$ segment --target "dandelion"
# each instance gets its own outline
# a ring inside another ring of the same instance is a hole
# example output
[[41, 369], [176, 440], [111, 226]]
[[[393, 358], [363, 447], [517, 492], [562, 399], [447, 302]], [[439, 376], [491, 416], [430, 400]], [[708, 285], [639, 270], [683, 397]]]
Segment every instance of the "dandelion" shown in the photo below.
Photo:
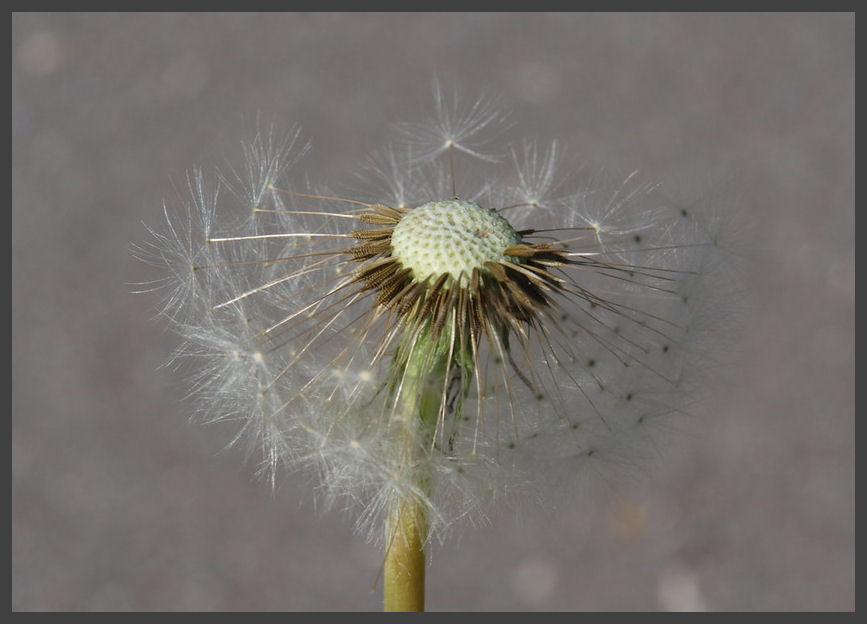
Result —
[[628, 461], [633, 443], [647, 437], [657, 419], [687, 409], [696, 334], [700, 327], [705, 269], [714, 242], [692, 212], [666, 202], [655, 187], [637, 183], [634, 175], [612, 187], [563, 175], [559, 143], [543, 148], [529, 141], [490, 152], [485, 135], [503, 121], [499, 108], [486, 99], [463, 107], [435, 88], [435, 116], [427, 122], [399, 125], [397, 137], [366, 164], [367, 189], [342, 194], [297, 182], [294, 168], [308, 147], [294, 130], [281, 140], [274, 128], [264, 129], [244, 145], [245, 167], [210, 176], [197, 169], [189, 175], [186, 211], [166, 210], [167, 228], [154, 231], [146, 256], [171, 270], [162, 314], [184, 340], [177, 355], [195, 363], [192, 385], [205, 419], [238, 421], [240, 438], [249, 440], [262, 457], [261, 470], [272, 482], [281, 467], [313, 472], [326, 499], [347, 501], [358, 510], [358, 526], [382, 543], [385, 553], [383, 584], [386, 610], [422, 610], [426, 545], [460, 520], [481, 522], [492, 505], [521, 493], [536, 494], [605, 460]]

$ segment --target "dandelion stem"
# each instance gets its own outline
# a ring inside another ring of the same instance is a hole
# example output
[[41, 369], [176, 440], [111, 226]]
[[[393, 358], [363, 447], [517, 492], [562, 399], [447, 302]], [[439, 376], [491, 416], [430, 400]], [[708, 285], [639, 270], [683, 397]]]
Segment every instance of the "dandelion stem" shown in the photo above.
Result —
[[389, 527], [390, 541], [386, 554], [384, 570], [384, 612], [424, 612], [426, 551], [425, 544], [427, 528], [426, 514], [422, 505], [414, 501], [405, 499], [399, 506], [392, 523], [394, 527]]
[[433, 337], [429, 321], [415, 330], [407, 328], [399, 346], [392, 373], [396, 395], [393, 416], [397, 430], [394, 442], [402, 447], [402, 459], [398, 481], [407, 487], [402, 487], [390, 513], [386, 528], [386, 550], [384, 568], [384, 611], [424, 611], [426, 545], [428, 531], [427, 504], [429, 497], [429, 475], [420, 467], [425, 465], [424, 454], [430, 452], [430, 446], [435, 437], [437, 424], [443, 405], [442, 388], [452, 355], [450, 347], [451, 341], [448, 332], [442, 332], [438, 338]]

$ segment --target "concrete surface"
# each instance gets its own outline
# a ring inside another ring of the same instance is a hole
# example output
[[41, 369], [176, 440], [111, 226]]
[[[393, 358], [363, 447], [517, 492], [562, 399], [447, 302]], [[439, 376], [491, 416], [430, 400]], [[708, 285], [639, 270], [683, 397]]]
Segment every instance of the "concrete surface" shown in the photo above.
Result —
[[730, 337], [737, 364], [720, 373], [721, 398], [698, 424], [665, 440], [646, 474], [592, 488], [548, 511], [499, 514], [488, 527], [466, 528], [433, 552], [427, 591], [430, 610], [851, 610], [855, 608], [855, 184], [854, 161], [855, 17], [847, 14], [665, 15], [408, 14], [400, 15], [15, 14], [12, 18], [12, 610], [377, 610], [379, 552], [352, 533], [350, 515], [318, 512], [308, 483], [287, 477], [273, 497], [238, 450], [223, 451], [229, 429], [190, 425], [182, 387], [161, 365], [175, 341], [150, 319], [156, 301], [128, 293], [148, 272], [129, 256], [130, 243], [144, 239], [143, 223], [159, 224], [161, 200], [182, 185], [185, 169], [232, 154], [256, 113], [301, 125], [316, 146], [304, 165], [326, 179], [350, 168], [378, 142], [389, 121], [415, 119], [436, 73], [472, 95], [483, 87], [506, 95], [525, 134], [557, 138], [589, 164], [615, 171], [641, 170], [647, 180], [685, 179], [742, 207], [745, 273], [742, 328]]

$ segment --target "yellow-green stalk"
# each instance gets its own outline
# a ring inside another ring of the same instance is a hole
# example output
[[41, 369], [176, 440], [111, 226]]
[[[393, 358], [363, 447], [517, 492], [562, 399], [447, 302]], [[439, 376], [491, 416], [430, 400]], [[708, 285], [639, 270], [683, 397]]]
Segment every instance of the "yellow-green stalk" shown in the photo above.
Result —
[[435, 339], [432, 335], [429, 322], [425, 321], [415, 327], [408, 325], [392, 368], [396, 407], [394, 414], [396, 429], [395, 443], [403, 447], [400, 481], [411, 483], [411, 487], [402, 490], [414, 492], [393, 502], [386, 525], [386, 549], [384, 567], [384, 611], [424, 611], [426, 553], [425, 548], [428, 533], [427, 502], [429, 486], [429, 477], [420, 466], [424, 466], [423, 457], [433, 443], [443, 402], [447, 371], [451, 368], [450, 361], [456, 359], [452, 346], [453, 323]]
[[389, 541], [385, 556], [384, 573], [383, 610], [389, 612], [417, 612], [424, 611], [426, 554], [425, 547], [427, 528], [427, 518], [424, 505], [412, 500], [404, 500], [399, 504], [387, 527]]

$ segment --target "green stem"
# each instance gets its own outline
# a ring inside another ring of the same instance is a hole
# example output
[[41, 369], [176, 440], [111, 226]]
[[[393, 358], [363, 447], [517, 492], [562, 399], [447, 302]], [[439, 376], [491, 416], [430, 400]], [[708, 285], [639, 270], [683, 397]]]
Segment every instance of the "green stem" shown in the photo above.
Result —
[[[395, 442], [403, 447], [402, 476], [412, 483], [417, 492], [428, 492], [428, 476], [423, 469], [423, 454], [429, 451], [442, 401], [442, 391], [448, 357], [448, 349], [443, 338], [433, 341], [426, 326], [403, 342], [398, 350], [395, 372], [401, 386], [395, 417], [398, 430]], [[386, 550], [384, 566], [384, 611], [424, 611], [426, 548], [428, 528], [426, 502], [417, 496], [406, 496], [395, 502], [386, 527]]]
[[417, 612], [424, 611], [426, 557], [425, 552], [425, 543], [427, 527], [426, 514], [423, 506], [405, 499], [400, 505], [391, 524], [388, 530], [390, 543], [387, 548], [384, 569], [384, 612]]

